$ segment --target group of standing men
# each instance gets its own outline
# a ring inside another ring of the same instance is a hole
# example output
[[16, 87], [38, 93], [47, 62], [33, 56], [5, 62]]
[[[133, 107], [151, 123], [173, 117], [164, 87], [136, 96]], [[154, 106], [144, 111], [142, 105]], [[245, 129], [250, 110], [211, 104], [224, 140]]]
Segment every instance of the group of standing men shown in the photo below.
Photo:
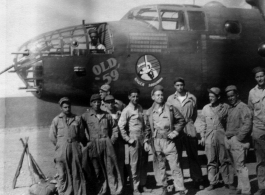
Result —
[[[198, 143], [205, 146], [205, 150], [208, 161], [207, 166], [210, 185], [205, 190], [214, 190], [219, 182], [219, 173], [221, 174], [225, 186], [231, 190], [231, 194], [249, 195], [251, 190], [247, 167], [245, 165], [246, 158], [250, 143], [251, 129], [257, 158], [257, 172], [259, 188], [255, 195], [265, 194], [265, 82], [265, 72], [263, 68], [258, 67], [253, 70], [258, 85], [249, 92], [249, 106], [240, 101], [236, 86], [230, 85], [225, 90], [229, 104], [221, 103], [220, 99], [221, 89], [214, 87], [208, 90], [210, 103], [205, 106], [202, 111], [202, 129], [199, 139], [194, 125], [197, 115], [197, 106], [196, 97], [185, 89], [185, 82], [183, 78], [178, 78], [174, 81], [175, 93], [164, 100], [164, 88], [160, 85], [155, 86], [150, 94], [154, 104], [144, 113], [139, 101], [140, 91], [134, 88], [129, 91], [128, 96], [130, 103], [126, 106], [120, 101], [115, 99], [110, 93], [110, 85], [102, 85], [98, 94], [93, 94], [90, 99], [90, 108], [80, 117], [71, 113], [71, 101], [67, 98], [62, 98], [59, 102], [62, 112], [53, 119], [49, 135], [51, 140], [56, 147], [55, 151], [55, 162], [58, 175], [57, 184], [59, 195], [74, 195], [93, 194], [103, 195], [107, 194], [116, 195], [123, 193], [126, 180], [124, 172], [129, 176], [134, 195], [138, 195], [146, 189], [148, 154], [150, 149], [153, 154], [153, 166], [157, 185], [162, 185], [162, 195], [167, 195], [166, 159], [169, 164], [174, 182], [175, 191], [180, 195], [184, 195], [186, 191], [184, 186], [182, 153], [184, 145], [187, 153], [191, 177], [195, 187], [201, 190], [204, 189], [201, 167], [198, 158]], [[238, 178], [238, 188], [233, 187], [234, 168]], [[128, 159], [129, 169], [125, 170], [125, 159]]]

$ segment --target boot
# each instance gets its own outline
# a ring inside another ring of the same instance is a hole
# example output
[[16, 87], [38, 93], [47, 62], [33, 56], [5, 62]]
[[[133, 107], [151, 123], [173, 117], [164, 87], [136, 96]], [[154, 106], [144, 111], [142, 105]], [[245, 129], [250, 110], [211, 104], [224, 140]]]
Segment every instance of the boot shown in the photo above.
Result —
[[163, 187], [163, 191], [162, 191], [161, 195], [167, 195], [168, 193], [167, 187]]
[[208, 190], [206, 191], [210, 191], [216, 188], [216, 186], [211, 184], [212, 185], [210, 185], [204, 189]]
[[133, 193], [133, 195], [140, 195], [142, 194], [138, 191], [140, 190], [134, 190]]
[[253, 194], [256, 195], [265, 195], [265, 189], [261, 189], [259, 190], [255, 193]]
[[236, 187], [231, 184], [225, 184], [225, 188], [229, 189], [230, 190], [236, 190]]

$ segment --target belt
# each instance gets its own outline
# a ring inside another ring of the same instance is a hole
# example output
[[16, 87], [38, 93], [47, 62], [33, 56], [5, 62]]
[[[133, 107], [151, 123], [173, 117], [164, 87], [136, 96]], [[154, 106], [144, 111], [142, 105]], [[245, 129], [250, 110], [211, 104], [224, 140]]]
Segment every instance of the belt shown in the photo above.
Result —
[[167, 139], [168, 137], [167, 138], [168, 134], [169, 133], [164, 132], [166, 133], [161, 133], [157, 132], [156, 138], [163, 139]]

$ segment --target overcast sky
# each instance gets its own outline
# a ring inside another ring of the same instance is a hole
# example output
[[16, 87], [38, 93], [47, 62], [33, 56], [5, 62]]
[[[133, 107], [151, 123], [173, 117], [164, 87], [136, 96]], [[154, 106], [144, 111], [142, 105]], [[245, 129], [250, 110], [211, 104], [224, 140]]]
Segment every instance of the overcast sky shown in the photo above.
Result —
[[[118, 20], [128, 11], [132, 8], [140, 5], [161, 3], [178, 4], [193, 4], [194, 2], [198, 5], [203, 5], [210, 0], [75, 0], [11, 0], [2, 0], [0, 3], [0, 22], [1, 26], [0, 31], [0, 41], [1, 45], [0, 50], [0, 71], [6, 67], [12, 65], [14, 56], [11, 55], [12, 52], [16, 52], [19, 46], [28, 40], [42, 33], [69, 26], [77, 25], [81, 24], [83, 19], [88, 23], [92, 22], [113, 21]], [[18, 89], [24, 85], [15, 73], [7, 73], [0, 75], [0, 97], [28, 96], [32, 94]], [[249, 7], [244, 0], [218, 0], [228, 7]]]

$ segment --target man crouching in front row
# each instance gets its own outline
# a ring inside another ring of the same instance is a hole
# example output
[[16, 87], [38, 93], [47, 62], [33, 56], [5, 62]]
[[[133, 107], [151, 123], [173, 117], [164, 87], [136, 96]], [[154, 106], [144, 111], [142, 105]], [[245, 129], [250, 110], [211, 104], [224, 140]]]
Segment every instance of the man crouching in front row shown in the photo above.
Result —
[[167, 189], [166, 164], [166, 159], [168, 160], [174, 182], [175, 189], [179, 195], [185, 195], [185, 190], [183, 177], [181, 169], [179, 165], [178, 156], [174, 140], [174, 138], [178, 136], [180, 131], [184, 128], [185, 124], [185, 120], [181, 114], [176, 108], [167, 106], [164, 101], [163, 91], [163, 87], [157, 84], [152, 91], [151, 95], [154, 103], [150, 109], [146, 113], [147, 117], [146, 124], [146, 137], [144, 146], [147, 151], [151, 146], [154, 155], [154, 161], [158, 161], [158, 166], [154, 166], [154, 172], [160, 172], [160, 179], [163, 185], [162, 195], [167, 195]]

